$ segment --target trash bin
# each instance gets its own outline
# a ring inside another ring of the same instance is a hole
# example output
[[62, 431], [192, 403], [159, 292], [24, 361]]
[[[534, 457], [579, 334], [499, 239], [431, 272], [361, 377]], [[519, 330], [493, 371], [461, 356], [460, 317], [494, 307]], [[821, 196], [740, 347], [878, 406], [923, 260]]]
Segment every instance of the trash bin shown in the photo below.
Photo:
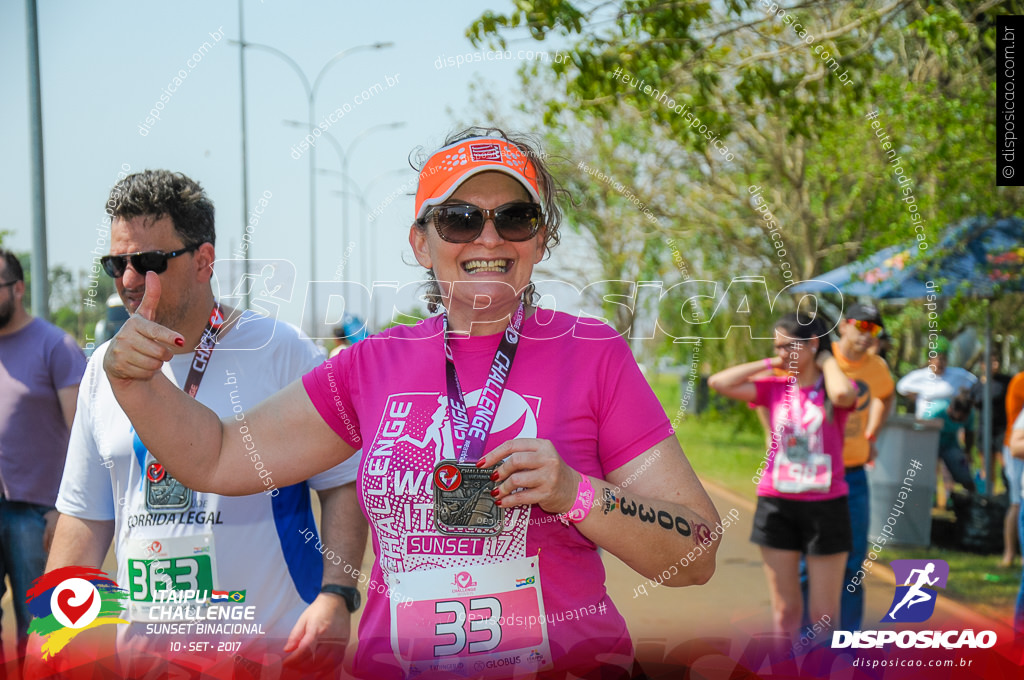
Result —
[[[929, 547], [931, 534], [931, 511], [936, 485], [936, 473], [938, 454], [938, 440], [942, 425], [938, 420], [919, 420], [909, 416], [897, 415], [889, 418], [879, 434], [876, 443], [878, 454], [873, 467], [867, 469], [870, 492], [870, 519], [868, 535], [872, 541], [884, 533], [886, 544]], [[913, 476], [907, 472], [912, 469]]]
[[680, 376], [680, 410], [689, 415], [698, 415], [707, 410], [709, 395], [709, 388], [707, 382], [707, 376], [702, 376], [692, 373], [688, 370]]

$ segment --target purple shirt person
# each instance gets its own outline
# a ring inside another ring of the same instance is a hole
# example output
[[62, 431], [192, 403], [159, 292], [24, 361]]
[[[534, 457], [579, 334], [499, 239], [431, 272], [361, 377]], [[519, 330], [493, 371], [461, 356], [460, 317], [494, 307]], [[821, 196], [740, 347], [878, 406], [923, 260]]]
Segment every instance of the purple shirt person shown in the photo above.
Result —
[[0, 597], [6, 592], [5, 576], [10, 582], [17, 624], [18, 658], [24, 658], [30, 616], [26, 607], [26, 593], [33, 581], [44, 573], [46, 558], [58, 514], [54, 506], [64, 464], [70, 429], [74, 416], [79, 384], [84, 373], [86, 360], [82, 351], [67, 333], [45, 321], [31, 316], [24, 308], [25, 283], [21, 265], [13, 253], [0, 248]]

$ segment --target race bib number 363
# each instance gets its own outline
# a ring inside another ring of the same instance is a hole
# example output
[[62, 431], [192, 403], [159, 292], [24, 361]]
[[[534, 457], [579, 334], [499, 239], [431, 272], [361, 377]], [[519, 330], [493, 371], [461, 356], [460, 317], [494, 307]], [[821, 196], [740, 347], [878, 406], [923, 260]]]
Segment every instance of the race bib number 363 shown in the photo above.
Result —
[[157, 592], [174, 590], [213, 591], [211, 560], [208, 555], [194, 555], [196, 556], [162, 559], [129, 559], [128, 564], [130, 597], [134, 601], [153, 601]]
[[199, 534], [194, 536], [151, 538], [134, 538], [127, 541], [125, 547], [128, 586], [131, 602], [145, 603], [167, 599], [170, 591], [190, 591], [208, 594], [219, 585], [215, 582], [216, 560], [212, 534]]

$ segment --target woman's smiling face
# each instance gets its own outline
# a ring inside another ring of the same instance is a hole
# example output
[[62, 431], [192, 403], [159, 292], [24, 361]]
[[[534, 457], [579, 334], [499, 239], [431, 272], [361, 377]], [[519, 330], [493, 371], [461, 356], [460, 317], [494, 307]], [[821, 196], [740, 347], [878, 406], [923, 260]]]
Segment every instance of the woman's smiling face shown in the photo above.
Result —
[[[434, 272], [449, 311], [456, 309], [471, 312], [472, 320], [482, 322], [493, 321], [508, 315], [515, 307], [524, 288], [530, 283], [533, 266], [543, 258], [545, 232], [542, 227], [532, 239], [520, 242], [507, 241], [500, 236], [492, 220], [486, 220], [479, 237], [467, 243], [451, 243], [442, 239], [437, 232], [432, 218], [428, 215], [425, 229], [413, 224], [410, 233], [410, 243], [418, 263]], [[528, 192], [517, 180], [501, 172], [491, 171], [476, 175], [465, 181], [446, 202], [469, 204], [482, 208], [493, 209], [512, 202], [533, 202]], [[489, 297], [488, 303], [479, 297]]]

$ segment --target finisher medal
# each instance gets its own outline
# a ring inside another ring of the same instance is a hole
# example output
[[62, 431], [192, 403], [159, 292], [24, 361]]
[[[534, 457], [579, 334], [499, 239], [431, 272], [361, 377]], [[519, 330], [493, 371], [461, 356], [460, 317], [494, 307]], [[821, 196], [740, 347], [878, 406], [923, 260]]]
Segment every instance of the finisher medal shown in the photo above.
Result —
[[[162, 465], [151, 456], [147, 454], [144, 475], [146, 492], [145, 496], [147, 509], [151, 511], [164, 512], [183, 512], [192, 506], [193, 492], [171, 476]], [[193, 360], [186, 379], [184, 391], [190, 396], [195, 398], [225, 321], [219, 303], [215, 302], [199, 344], [194, 351]], [[136, 433], [134, 446], [137, 451], [144, 446]]]
[[[502, 508], [496, 505], [490, 493], [495, 486], [490, 477], [496, 468], [480, 469], [474, 463], [483, 456], [486, 440], [492, 424], [493, 414], [478, 414], [462, 443], [457, 463], [453, 460], [443, 460], [434, 468], [434, 522], [439, 534], [459, 536], [495, 536], [500, 534], [502, 526]], [[519, 335], [525, 315], [524, 306], [521, 302], [500, 341], [488, 375], [499, 376], [489, 391], [496, 413], [518, 347]], [[460, 384], [448, 338], [447, 312], [443, 317], [446, 380], [450, 407], [463, 414], [467, 412], [463, 391]]]
[[502, 525], [502, 508], [496, 505], [490, 493], [494, 485], [490, 478], [496, 467], [482, 469], [470, 464], [443, 461], [436, 466], [433, 474], [434, 490], [434, 520], [437, 531], [443, 535], [483, 537], [499, 535]]
[[192, 505], [192, 490], [186, 487], [171, 476], [161, 464], [152, 459], [147, 464], [145, 476], [146, 493], [145, 497], [147, 509], [151, 511], [164, 512], [183, 512]]

